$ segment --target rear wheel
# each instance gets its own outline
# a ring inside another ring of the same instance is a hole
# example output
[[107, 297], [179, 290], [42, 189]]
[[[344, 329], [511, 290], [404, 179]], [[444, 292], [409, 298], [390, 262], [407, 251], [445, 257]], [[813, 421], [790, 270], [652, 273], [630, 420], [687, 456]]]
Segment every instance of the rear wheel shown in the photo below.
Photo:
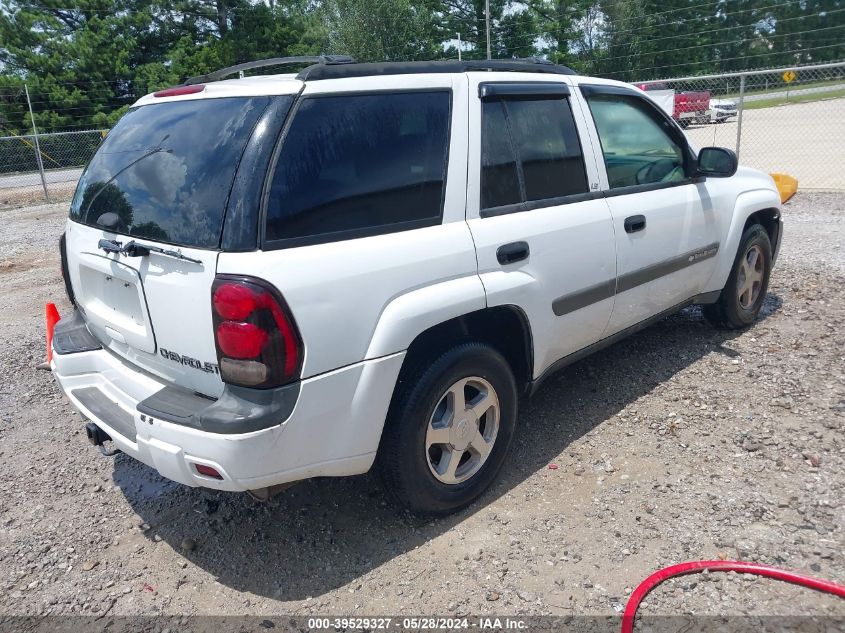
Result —
[[517, 408], [516, 382], [507, 361], [492, 347], [479, 343], [467, 343], [448, 350], [432, 363], [404, 372], [389, 413], [379, 452], [379, 468], [386, 487], [397, 503], [415, 512], [441, 514], [453, 512], [469, 504], [489, 486], [501, 468], [509, 448], [516, 422]]
[[717, 326], [729, 329], [738, 329], [750, 325], [757, 317], [764, 301], [767, 291], [771, 269], [772, 249], [769, 237], [765, 229], [758, 223], [746, 229], [743, 235], [730, 276], [716, 303], [704, 306], [704, 314], [708, 321]]

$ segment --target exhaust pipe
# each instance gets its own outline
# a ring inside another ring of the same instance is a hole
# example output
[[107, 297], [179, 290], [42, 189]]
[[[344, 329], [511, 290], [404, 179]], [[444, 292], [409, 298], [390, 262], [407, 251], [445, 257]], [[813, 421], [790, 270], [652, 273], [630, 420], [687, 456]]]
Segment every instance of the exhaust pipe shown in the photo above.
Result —
[[104, 431], [93, 422], [88, 422], [85, 426], [85, 430], [88, 441], [100, 451], [104, 456], [113, 456], [120, 452], [120, 449], [108, 450], [104, 447], [104, 442], [111, 441], [112, 438]]

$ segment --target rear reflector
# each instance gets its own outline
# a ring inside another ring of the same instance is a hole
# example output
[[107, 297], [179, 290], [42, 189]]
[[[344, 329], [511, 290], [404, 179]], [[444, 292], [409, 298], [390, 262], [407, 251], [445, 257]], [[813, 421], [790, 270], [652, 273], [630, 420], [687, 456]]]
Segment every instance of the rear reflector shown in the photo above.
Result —
[[221, 480], [223, 479], [222, 475], [215, 469], [210, 466], [199, 464], [195, 464], [196, 471], [201, 475], [209, 477], [214, 479]]
[[201, 92], [205, 89], [205, 85], [201, 84], [195, 84], [197, 85], [182, 86], [178, 86], [165, 89], [158, 91], [153, 94], [154, 97], [168, 97], [179, 96], [189, 94], [193, 94]]

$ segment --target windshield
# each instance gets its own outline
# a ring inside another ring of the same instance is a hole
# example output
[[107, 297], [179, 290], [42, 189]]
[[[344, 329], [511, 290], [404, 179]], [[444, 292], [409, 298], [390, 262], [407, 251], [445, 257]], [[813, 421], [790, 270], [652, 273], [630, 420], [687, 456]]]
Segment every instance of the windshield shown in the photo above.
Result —
[[269, 102], [267, 97], [244, 98], [240, 97], [181, 101], [143, 106], [129, 110], [109, 133], [80, 179], [70, 210], [72, 220], [118, 233], [175, 244], [201, 248], [218, 248], [220, 240], [225, 207], [240, 157], [257, 121]]

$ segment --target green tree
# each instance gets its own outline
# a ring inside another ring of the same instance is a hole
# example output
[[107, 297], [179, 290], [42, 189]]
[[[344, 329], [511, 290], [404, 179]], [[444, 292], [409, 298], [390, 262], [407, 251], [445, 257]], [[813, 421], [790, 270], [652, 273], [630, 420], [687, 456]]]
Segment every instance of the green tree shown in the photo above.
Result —
[[36, 123], [42, 131], [111, 126], [134, 100], [147, 93], [179, 82], [186, 77], [260, 57], [273, 57], [301, 51], [306, 19], [302, 11], [239, 0], [190, 0], [174, 3], [157, 0], [13, 0], [0, 16], [0, 122], [8, 133], [22, 133], [30, 128], [22, 86], [25, 79], [33, 96]]
[[[138, 97], [195, 75], [258, 58], [325, 53], [349, 54], [363, 61], [457, 58], [456, 35], [462, 36], [464, 58], [486, 57], [485, 0], [149, 0], [6, 0], [0, 12], [0, 134], [26, 133], [32, 129], [23, 89], [25, 81], [32, 95], [36, 123], [41, 131], [110, 127]], [[845, 59], [845, 0], [802, 0], [798, 2], [725, 0], [490, 0], [491, 55], [500, 59], [540, 56], [591, 73], [629, 81], [831, 61]]]
[[596, 6], [593, 0], [534, 0], [528, 5], [530, 10], [536, 17], [534, 23], [542, 29], [542, 51], [550, 60], [564, 65], [579, 66], [584, 60], [578, 56], [582, 49], [582, 43], [594, 35], [595, 24], [586, 19], [590, 9]]
[[322, 24], [313, 31], [321, 35], [327, 52], [350, 55], [359, 61], [425, 60], [441, 56], [434, 14], [424, 3], [414, 3], [409, 0], [325, 0], [314, 17]]
[[[490, 18], [490, 43], [491, 57], [495, 59], [504, 59], [522, 57], [532, 57], [539, 54], [537, 32], [543, 29], [536, 16], [526, 5], [508, 0], [489, 0]], [[443, 28], [441, 32], [443, 39], [453, 40], [460, 32], [462, 43], [466, 45], [462, 54], [467, 59], [486, 59], [487, 42], [485, 0], [438, 0], [436, 12], [440, 17]], [[453, 45], [446, 51], [447, 57], [454, 58], [458, 55]]]

